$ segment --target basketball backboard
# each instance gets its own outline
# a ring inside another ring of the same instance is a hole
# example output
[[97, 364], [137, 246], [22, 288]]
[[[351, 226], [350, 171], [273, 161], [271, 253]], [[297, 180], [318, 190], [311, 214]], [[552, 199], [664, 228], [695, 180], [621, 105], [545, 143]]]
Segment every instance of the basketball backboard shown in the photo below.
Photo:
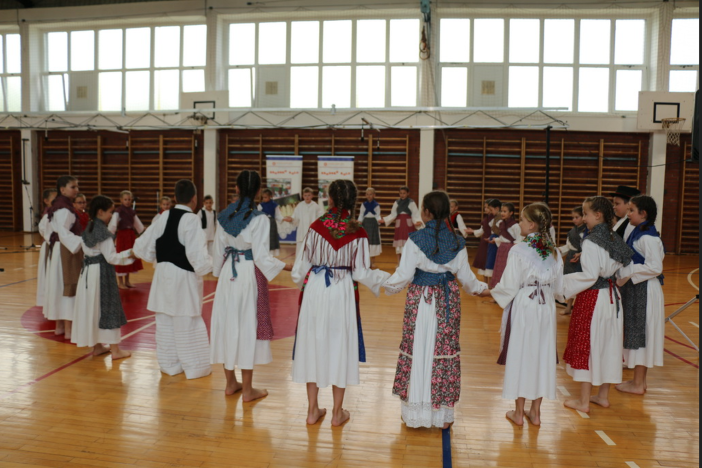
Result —
[[686, 118], [682, 131], [687, 132], [691, 131], [695, 94], [686, 92], [644, 92], [639, 92], [639, 103], [637, 119], [637, 129], [643, 131], [662, 131], [662, 119], [667, 118]]

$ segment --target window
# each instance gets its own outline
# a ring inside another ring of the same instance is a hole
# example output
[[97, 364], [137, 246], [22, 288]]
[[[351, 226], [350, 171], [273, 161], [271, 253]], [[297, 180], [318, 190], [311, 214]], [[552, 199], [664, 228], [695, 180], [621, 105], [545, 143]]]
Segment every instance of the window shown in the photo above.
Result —
[[19, 34], [0, 34], [0, 111], [7, 112], [22, 112], [22, 103], [21, 64], [21, 43]]
[[46, 109], [51, 111], [76, 110], [121, 111], [172, 110], [180, 108], [180, 93], [205, 91], [205, 77], [207, 30], [205, 25], [165, 25], [152, 27], [118, 28], [47, 32], [45, 36], [46, 66], [45, 88], [46, 92]]
[[670, 63], [669, 88], [669, 92], [693, 92], [698, 89], [699, 57], [699, 18], [686, 18], [684, 19], [674, 19], [672, 23]]

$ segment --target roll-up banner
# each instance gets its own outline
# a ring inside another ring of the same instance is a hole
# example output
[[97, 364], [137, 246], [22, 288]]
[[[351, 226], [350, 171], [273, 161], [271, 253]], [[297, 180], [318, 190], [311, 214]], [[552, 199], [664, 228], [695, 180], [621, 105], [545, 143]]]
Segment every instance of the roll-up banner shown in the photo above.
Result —
[[[270, 155], [266, 155], [266, 164], [267, 186], [273, 193], [273, 198], [279, 206], [283, 217], [292, 216], [295, 208], [301, 199], [302, 185], [302, 164], [303, 160], [302, 156]], [[281, 242], [285, 242], [296, 243], [296, 230], [291, 223], [279, 223], [278, 229], [279, 231]]]
[[354, 176], [354, 156], [318, 156], [318, 171], [319, 189], [318, 198], [320, 203], [327, 207], [327, 189], [330, 183], [338, 179], [353, 180]]

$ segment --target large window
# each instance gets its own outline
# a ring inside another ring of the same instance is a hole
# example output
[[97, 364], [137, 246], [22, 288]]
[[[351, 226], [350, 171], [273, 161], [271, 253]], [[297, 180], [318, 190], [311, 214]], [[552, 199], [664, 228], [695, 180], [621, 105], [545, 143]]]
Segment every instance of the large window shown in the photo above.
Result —
[[439, 47], [441, 105], [447, 107], [510, 107], [521, 108], [544, 107], [590, 112], [636, 111], [638, 103], [638, 92], [643, 89], [645, 67], [646, 19], [632, 19], [444, 18], [440, 20]]
[[21, 57], [21, 43], [19, 34], [10, 34], [0, 33], [0, 111], [9, 112], [21, 112], [22, 108]]
[[698, 89], [699, 55], [699, 18], [691, 18], [689, 19], [673, 19], [672, 26], [670, 59], [669, 92], [693, 92]]
[[289, 21], [250, 23], [231, 23], [229, 28], [228, 78], [230, 107], [355, 108], [414, 107], [417, 103], [420, 22], [416, 19], [375, 19], [353, 20], [340, 19], [321, 21]]
[[172, 110], [180, 108], [180, 92], [205, 91], [206, 39], [207, 34], [206, 25], [189, 25], [99, 29], [47, 32], [45, 41], [46, 59], [45, 93], [47, 110], [56, 111], [69, 110], [132, 111], [155, 110]]

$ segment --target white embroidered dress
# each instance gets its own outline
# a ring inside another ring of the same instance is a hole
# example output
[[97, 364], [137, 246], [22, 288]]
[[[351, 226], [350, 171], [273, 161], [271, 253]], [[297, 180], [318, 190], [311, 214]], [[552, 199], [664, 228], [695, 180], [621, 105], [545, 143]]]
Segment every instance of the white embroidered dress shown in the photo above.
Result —
[[76, 220], [76, 216], [65, 207], [55, 212], [51, 221], [50, 231], [58, 233], [59, 238], [52, 248], [49, 262], [47, 263], [44, 305], [43, 312], [45, 317], [50, 320], [73, 320], [75, 297], [69, 297], [63, 296], [64, 287], [61, 254], [61, 243], [73, 254], [79, 252], [82, 246], [82, 239], [74, 234], [70, 230]]
[[51, 224], [48, 219], [48, 215], [44, 214], [41, 219], [38, 225], [38, 231], [43, 241], [40, 249], [37, 267], [37, 279], [36, 302], [36, 306], [43, 306], [44, 302], [46, 283], [46, 276], [48, 269], [49, 258], [48, 257], [49, 241], [52, 233]]
[[312, 223], [324, 214], [324, 210], [322, 206], [313, 201], [306, 203], [305, 201], [301, 201], [295, 208], [292, 217], [292, 223], [296, 228], [296, 257], [300, 255], [304, 247], [304, 243], [305, 237]]

